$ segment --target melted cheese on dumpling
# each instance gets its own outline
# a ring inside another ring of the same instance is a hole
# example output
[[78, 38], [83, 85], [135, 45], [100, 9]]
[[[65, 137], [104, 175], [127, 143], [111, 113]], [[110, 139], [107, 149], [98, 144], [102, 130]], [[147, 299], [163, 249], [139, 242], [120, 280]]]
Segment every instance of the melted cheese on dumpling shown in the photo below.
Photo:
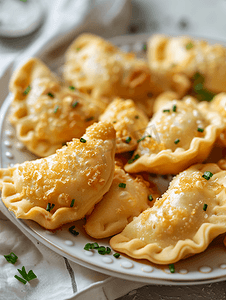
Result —
[[132, 159], [126, 164], [125, 169], [128, 172], [135, 172], [148, 171], [153, 173], [166, 174], [175, 174], [183, 170], [194, 163], [201, 162], [208, 156], [215, 142], [223, 127], [222, 119], [218, 113], [210, 110], [207, 103], [198, 103], [192, 98], [189, 97], [182, 100], [175, 100], [166, 102], [154, 115], [150, 121], [145, 131], [144, 136], [142, 141], [140, 141]]
[[[212, 240], [213, 238], [226, 231], [226, 203], [225, 199], [226, 193], [226, 184], [225, 180], [226, 172], [221, 170], [217, 165], [211, 164], [205, 165], [195, 165], [184, 171], [175, 177], [171, 183], [169, 188], [166, 192], [160, 199], [156, 201], [153, 207], [148, 209], [130, 223], [126, 227], [122, 233], [112, 238], [110, 242], [113, 249], [127, 254], [132, 257], [141, 259], [145, 258], [155, 263], [164, 264], [175, 262], [190, 255], [204, 251]], [[214, 174], [209, 180], [203, 177], [204, 173], [208, 171]]]
[[105, 111], [100, 117], [100, 121], [107, 121], [112, 123], [116, 131], [116, 153], [120, 153], [134, 150], [137, 146], [137, 141], [141, 138], [148, 123], [148, 119], [146, 115], [140, 109], [136, 107], [135, 103], [131, 100], [125, 100], [117, 98], [110, 104]]
[[[74, 139], [61, 149], [51, 156], [33, 161], [28, 161], [11, 168], [0, 170], [0, 187], [2, 190], [2, 200], [8, 209], [13, 211], [17, 218], [28, 219], [34, 220], [47, 229], [55, 229], [63, 224], [83, 218], [95, 205], [109, 189], [113, 179], [114, 171], [115, 135], [115, 131], [111, 124], [103, 122], [93, 124], [88, 128], [82, 140]], [[52, 210], [47, 212], [48, 203]]]

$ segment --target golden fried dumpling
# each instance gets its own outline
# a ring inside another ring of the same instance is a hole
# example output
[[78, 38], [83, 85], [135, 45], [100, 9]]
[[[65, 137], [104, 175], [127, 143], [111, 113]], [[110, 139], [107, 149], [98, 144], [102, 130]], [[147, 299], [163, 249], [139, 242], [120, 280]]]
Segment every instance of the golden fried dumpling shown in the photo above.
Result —
[[222, 117], [224, 126], [224, 128], [222, 132], [219, 137], [218, 141], [219, 141], [221, 145], [226, 146], [226, 93], [221, 93], [217, 95], [213, 98], [213, 99], [210, 104], [210, 106], [212, 110], [216, 110]]
[[204, 161], [210, 153], [215, 141], [222, 129], [222, 119], [218, 113], [210, 110], [206, 102], [198, 103], [192, 98], [187, 98], [183, 100], [176, 100], [165, 102], [164, 106], [156, 112], [150, 121], [144, 134], [142, 141], [140, 141], [132, 159], [129, 160], [125, 167], [126, 172], [136, 172], [147, 171], [152, 173], [165, 174], [176, 174], [193, 164]]
[[164, 104], [165, 106], [165, 102], [168, 102], [174, 100], [179, 99], [179, 95], [176, 93], [172, 91], [162, 92], [159, 96], [157, 96], [153, 105], [153, 113], [155, 113], [161, 109]]
[[91, 214], [88, 218], [85, 227], [86, 232], [91, 236], [95, 238], [103, 238], [111, 236], [122, 231], [128, 223], [132, 221], [134, 217], [139, 215], [143, 211], [149, 207], [152, 206], [155, 200], [159, 195], [155, 186], [154, 185], [150, 186], [149, 182], [145, 181], [141, 175], [132, 176], [125, 172], [120, 166], [116, 165], [115, 168], [114, 178], [111, 186], [108, 192], [104, 195], [102, 200], [97, 204]]
[[71, 84], [83, 92], [90, 94], [95, 98], [104, 97], [111, 99], [117, 96], [127, 99], [140, 100], [147, 97], [147, 94], [152, 91], [153, 87], [150, 86], [150, 71], [147, 64], [144, 60], [138, 59], [131, 53], [126, 53], [122, 51], [109, 42], [97, 36], [89, 34], [82, 34], [71, 44], [66, 53], [66, 61], [64, 71], [64, 78]]
[[118, 98], [111, 103], [110, 103], [105, 111], [100, 117], [100, 121], [107, 121], [112, 123], [116, 131], [116, 153], [120, 153], [134, 150], [137, 146], [137, 142], [142, 136], [148, 124], [148, 119], [144, 112], [137, 108], [135, 104], [132, 100], [125, 100]]
[[26, 145], [29, 150], [38, 156], [43, 157], [53, 154], [57, 149], [62, 147], [62, 143], [69, 141], [73, 138], [81, 137], [87, 127], [97, 120], [99, 115], [103, 110], [94, 102], [89, 99], [89, 97], [73, 90], [73, 87], [63, 86], [56, 77], [48, 68], [46, 65], [36, 58], [32, 58], [14, 73], [10, 82], [10, 89], [13, 94], [12, 111], [10, 117], [10, 122], [15, 126], [17, 138]]
[[17, 218], [34, 220], [46, 229], [53, 229], [57, 228], [63, 224], [83, 218], [103, 196], [109, 189], [113, 180], [114, 170], [115, 138], [115, 131], [113, 127], [110, 123], [102, 122], [92, 124], [87, 130], [81, 139], [74, 139], [62, 148], [57, 150], [56, 153], [48, 157], [22, 163], [7, 169], [0, 169], [0, 189], [2, 189], [2, 200], [7, 208], [13, 212]]
[[156, 200], [152, 208], [147, 209], [126, 226], [122, 233], [115, 236], [110, 240], [111, 247], [115, 250], [126, 254], [137, 259], [145, 259], [158, 264], [167, 264], [176, 262], [191, 255], [198, 253], [203, 252], [214, 238], [226, 231], [226, 171], [222, 171], [216, 164], [209, 164], [203, 165], [199, 164], [193, 166], [176, 176], [170, 184], [169, 188], [160, 199]]
[[[193, 38], [187, 36], [175, 37], [168, 37], [164, 35], [158, 34], [151, 37], [148, 43], [148, 61], [153, 77], [164, 90], [174, 90], [181, 96], [185, 95], [186, 93], [192, 86], [195, 80], [195, 88], [198, 95], [205, 100], [212, 96], [208, 91], [215, 93], [226, 91], [226, 49], [221, 45], [216, 44], [212, 45], [208, 44], [206, 41], [191, 39]], [[199, 80], [197, 77], [199, 74]]]

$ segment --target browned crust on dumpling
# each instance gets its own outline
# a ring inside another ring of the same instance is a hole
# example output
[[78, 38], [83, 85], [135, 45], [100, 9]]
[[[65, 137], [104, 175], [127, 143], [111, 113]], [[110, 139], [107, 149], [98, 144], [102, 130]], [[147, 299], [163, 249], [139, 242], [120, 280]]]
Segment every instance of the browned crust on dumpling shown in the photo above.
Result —
[[[55, 229], [63, 224], [83, 218], [103, 196], [109, 189], [113, 180], [114, 170], [115, 138], [115, 131], [113, 127], [110, 123], [102, 122], [94, 124], [88, 128], [82, 140], [74, 139], [61, 149], [58, 149], [56, 153], [46, 158], [39, 159], [34, 161], [28, 161], [11, 168], [0, 170], [0, 187], [2, 190], [2, 200], [8, 209], [14, 212], [17, 218], [28, 219], [34, 220], [42, 226], [48, 229]], [[52, 208], [51, 211], [47, 211], [48, 202]]]

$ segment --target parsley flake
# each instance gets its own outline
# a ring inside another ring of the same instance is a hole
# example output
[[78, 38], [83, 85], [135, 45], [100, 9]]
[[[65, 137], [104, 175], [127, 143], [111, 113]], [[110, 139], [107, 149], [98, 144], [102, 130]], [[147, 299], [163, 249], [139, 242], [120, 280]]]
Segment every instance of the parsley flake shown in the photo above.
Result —
[[189, 50], [193, 48], [195, 46], [190, 42], [186, 45], [186, 49]]
[[50, 211], [49, 212], [55, 207], [55, 204], [48, 203], [47, 206], [46, 211]]
[[75, 108], [78, 104], [79, 102], [78, 101], [74, 101], [72, 104], [72, 107]]
[[205, 212], [207, 209], [208, 205], [206, 204], [204, 204], [203, 209]]
[[110, 247], [106, 247], [106, 249], [104, 246], [100, 246], [97, 250], [100, 255], [110, 254], [111, 250], [111, 248]]
[[131, 164], [132, 163], [140, 157], [140, 156], [141, 155], [137, 154], [133, 157], [135, 158], [130, 159], [128, 162], [128, 164]]
[[170, 112], [170, 109], [164, 109], [163, 112], [165, 113], [166, 112]]
[[199, 132], [203, 132], [205, 130], [202, 128], [198, 127], [197, 130]]
[[195, 73], [192, 79], [193, 81], [193, 86], [194, 96], [200, 101], [211, 101], [215, 95], [214, 93], [206, 89], [204, 86], [205, 79], [203, 75], [198, 72], [196, 73]]
[[69, 89], [74, 91], [75, 90], [77, 89], [73, 86], [69, 86]]
[[98, 249], [99, 248], [99, 244], [95, 242], [96, 243], [88, 243], [84, 246], [84, 250], [88, 250], [87, 251], [94, 249]]
[[139, 119], [139, 116], [137, 115], [136, 114], [135, 119]]
[[[26, 281], [28, 282], [36, 278], [37, 278], [37, 277], [31, 269], [28, 273], [27, 273], [24, 266], [23, 265], [22, 270], [18, 269], [17, 269], [20, 274], [25, 280]], [[26, 284], [26, 282], [24, 283], [22, 278], [18, 277], [20, 276], [15, 275], [14, 277], [25, 284]]]
[[84, 138], [80, 138], [80, 142], [85, 143], [86, 143], [86, 140]]
[[150, 137], [151, 139], [151, 135], [146, 135], [148, 136], [145, 136], [137, 140], [137, 144], [138, 143], [144, 140], [145, 138]]
[[207, 172], [203, 172], [205, 173], [201, 176], [207, 180], [209, 180], [213, 175], [214, 174], [209, 171], [205, 171]]
[[171, 273], [175, 273], [175, 268], [174, 264], [169, 264], [169, 269]]
[[77, 46], [76, 51], [78, 51], [82, 48], [78, 47]]
[[119, 186], [121, 188], [126, 188], [126, 184], [124, 183], [119, 183], [118, 187]]
[[181, 141], [178, 139], [177, 139], [173, 142], [176, 144], [177, 144]]
[[25, 90], [23, 93], [25, 95], [27, 95], [30, 91], [31, 89], [30, 84]]
[[10, 263], [15, 264], [17, 261], [18, 257], [12, 252], [8, 255], [4, 255], [5, 259]]
[[174, 112], [176, 112], [177, 108], [177, 106], [175, 105], [173, 105], [172, 110]]
[[151, 195], [149, 195], [148, 198], [149, 201], [152, 201], [153, 200], [153, 196]]
[[48, 95], [48, 96], [52, 98], [54, 98], [54, 95], [50, 92], [46, 94]]
[[70, 206], [71, 207], [75, 206], [74, 205], [75, 199], [72, 199]]
[[127, 137], [125, 140], [126, 143], [129, 144], [131, 140], [131, 137]]
[[145, 43], [143, 46], [143, 50], [146, 51], [147, 49], [147, 45]]
[[28, 282], [27, 281], [20, 277], [16, 275], [14, 277], [19, 281], [23, 283], [24, 285]]
[[54, 110], [54, 113], [58, 113], [57, 112], [59, 108], [59, 106], [57, 105]]
[[112, 255], [116, 258], [119, 258], [120, 256], [120, 254], [119, 253], [115, 253]]
[[86, 122], [92, 121], [94, 118], [93, 116], [90, 117], [85, 119]]
[[79, 235], [79, 231], [78, 233], [75, 229], [75, 226], [71, 226], [69, 229], [69, 232], [73, 234], [75, 236]]

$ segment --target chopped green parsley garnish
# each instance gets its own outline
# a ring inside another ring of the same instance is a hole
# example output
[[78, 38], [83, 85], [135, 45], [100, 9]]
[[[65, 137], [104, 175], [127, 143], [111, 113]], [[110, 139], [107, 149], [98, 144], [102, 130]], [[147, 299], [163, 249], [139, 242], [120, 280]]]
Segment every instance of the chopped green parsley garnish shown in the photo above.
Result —
[[25, 90], [23, 93], [25, 95], [27, 95], [30, 91], [31, 89], [30, 84]]
[[149, 201], [152, 201], [153, 200], [153, 196], [151, 195], [149, 195], [148, 198]]
[[74, 91], [76, 88], [73, 86], [69, 86], [69, 89]]
[[173, 142], [176, 144], [177, 144], [181, 141], [178, 139], [177, 139]]
[[99, 248], [99, 244], [95, 242], [96, 243], [88, 243], [84, 246], [84, 250], [88, 250], [87, 251], [94, 249], [98, 249]]
[[163, 112], [170, 112], [170, 109], [164, 109]]
[[118, 187], [119, 186], [121, 188], [126, 188], [126, 184], [124, 183], [119, 183]]
[[76, 50], [77, 51], [78, 51], [82, 48], [77, 47]]
[[143, 46], [143, 50], [146, 51], [147, 49], [147, 45], [145, 43]]
[[106, 249], [104, 246], [100, 246], [97, 250], [99, 254], [104, 255], [106, 254], [110, 254], [111, 250], [111, 248], [110, 247], [106, 247]]
[[4, 255], [5, 259], [10, 263], [15, 264], [17, 261], [18, 257], [12, 252], [8, 255]]
[[197, 130], [199, 132], [203, 132], [205, 130], [202, 128], [198, 127]]
[[137, 144], [138, 143], [144, 140], [145, 138], [150, 137], [151, 139], [151, 135], [146, 135], [148, 136], [145, 136], [137, 140]]
[[16, 275], [14, 277], [19, 281], [23, 283], [24, 285], [28, 282], [27, 281]]
[[75, 199], [72, 199], [70, 206], [71, 207], [75, 206], [74, 205]]
[[131, 140], [131, 137], [127, 137], [125, 140], [126, 143], [129, 144]]
[[207, 90], [204, 86], [205, 79], [203, 75], [197, 72], [198, 73], [195, 73], [192, 79], [193, 81], [193, 87], [192, 87], [194, 92], [194, 96], [200, 101], [211, 101], [215, 95], [213, 92]]
[[75, 108], [78, 104], [79, 102], [78, 101], [74, 101], [72, 104], [72, 107]]
[[174, 264], [169, 264], [169, 269], [171, 273], [175, 273], [175, 268]]
[[54, 95], [50, 92], [46, 94], [48, 95], [48, 96], [52, 98], [54, 98]]
[[76, 226], [72, 226], [69, 228], [69, 232], [73, 234], [75, 236], [79, 235], [79, 231], [78, 233], [75, 229], [74, 231], [75, 227]]
[[46, 211], [50, 211], [49, 212], [55, 207], [55, 204], [48, 203], [47, 206]]
[[137, 115], [136, 114], [135, 119], [139, 119], [139, 116]]
[[172, 108], [173, 112], [176, 112], [177, 108], [176, 104], [175, 106], [174, 104]]
[[113, 123], [114, 123], [118, 122], [114, 120]]
[[119, 258], [120, 256], [120, 254], [119, 253], [115, 253], [112, 255], [116, 258]]
[[203, 172], [205, 173], [201, 176], [204, 178], [207, 180], [208, 180], [214, 175], [209, 171], [205, 171], [207, 172]]
[[137, 154], [133, 157], [135, 158], [130, 159], [128, 162], [128, 164], [131, 164], [132, 163], [140, 157], [140, 156], [141, 155]]
[[64, 142], [63, 141], [62, 146], [67, 146], [66, 142]]
[[80, 142], [85, 143], [86, 143], [86, 140], [84, 138], [80, 138]]
[[93, 117], [94, 116], [90, 117], [84, 120], [87, 122], [91, 121], [95, 118]]
[[208, 205], [206, 204], [204, 204], [203, 209], [205, 212], [207, 209]]
[[23, 279], [20, 277], [16, 275], [14, 277], [18, 280], [22, 282], [23, 284], [27, 284], [25, 283], [28, 282], [36, 278], [37, 278], [37, 277], [31, 269], [28, 273], [27, 273], [24, 266], [23, 265], [22, 270], [18, 269], [17, 269], [20, 274], [24, 279]]
[[189, 50], [193, 48], [195, 46], [190, 42], [186, 45], [186, 49]]
[[58, 113], [57, 112], [59, 108], [59, 106], [57, 105], [54, 110], [54, 113]]
[[96, 243], [88, 243], [84, 246], [84, 250], [90, 251], [89, 250], [95, 249], [97, 250], [99, 254], [103, 255], [108, 254], [110, 254], [111, 250], [111, 248], [109, 247], [99, 246], [99, 244], [95, 242]]

